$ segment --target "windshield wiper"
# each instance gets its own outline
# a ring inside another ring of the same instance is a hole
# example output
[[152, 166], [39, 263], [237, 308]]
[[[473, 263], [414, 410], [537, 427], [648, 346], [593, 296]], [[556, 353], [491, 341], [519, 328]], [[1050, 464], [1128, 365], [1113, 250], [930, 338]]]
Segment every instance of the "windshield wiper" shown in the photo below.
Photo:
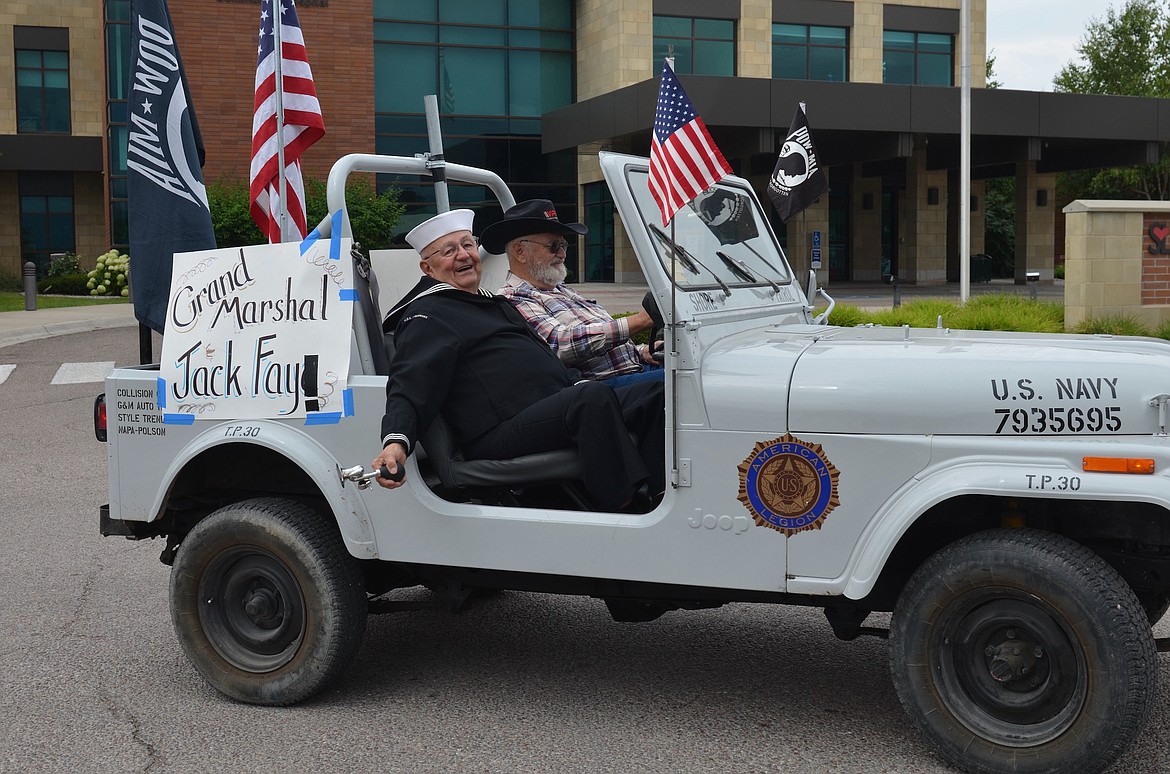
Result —
[[692, 274], [701, 274], [704, 270], [711, 276], [724, 292], [726, 298], [731, 297], [731, 291], [728, 285], [717, 275], [707, 267], [685, 248], [670, 238], [667, 234], [654, 224], [648, 224], [653, 234], [669, 248], [673, 248], [674, 254]]
[[688, 271], [694, 274], [702, 274], [702, 269], [697, 262], [686, 249], [672, 240], [668, 235], [655, 225], [649, 224], [653, 234], [668, 248], [673, 248], [676, 256]]
[[735, 274], [746, 281], [756, 283], [762, 281], [767, 283], [772, 287], [774, 294], [779, 294], [780, 290], [779, 286], [774, 280], [764, 277], [757, 277], [750, 269], [744, 261], [733, 258], [721, 251], [715, 251], [726, 266]]

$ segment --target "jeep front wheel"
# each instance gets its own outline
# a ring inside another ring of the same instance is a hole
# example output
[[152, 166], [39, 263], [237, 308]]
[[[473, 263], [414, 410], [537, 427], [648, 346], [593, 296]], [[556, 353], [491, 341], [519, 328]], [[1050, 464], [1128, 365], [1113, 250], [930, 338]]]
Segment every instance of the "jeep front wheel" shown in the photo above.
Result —
[[967, 537], [939, 551], [918, 569], [900, 596], [891, 624], [891, 671], [898, 695], [911, 720], [944, 758], [969, 772], [1096, 773], [1114, 761], [1140, 731], [1153, 697], [1157, 664], [1152, 632], [1141, 604], [1116, 571], [1088, 549], [1062, 537], [1034, 530], [995, 530]]
[[188, 658], [209, 684], [233, 699], [254, 704], [285, 705], [302, 701], [321, 689], [347, 666], [360, 643], [366, 620], [366, 597], [356, 562], [347, 552], [334, 525], [309, 506], [286, 500], [265, 497], [221, 508], [197, 524], [182, 541], [172, 571], [170, 589], [171, 611], [175, 631]]

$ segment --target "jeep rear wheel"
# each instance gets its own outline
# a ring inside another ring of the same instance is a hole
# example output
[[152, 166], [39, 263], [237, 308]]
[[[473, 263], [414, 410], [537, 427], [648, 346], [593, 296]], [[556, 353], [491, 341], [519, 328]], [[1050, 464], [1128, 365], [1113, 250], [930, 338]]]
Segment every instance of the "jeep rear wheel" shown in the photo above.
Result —
[[1142, 605], [1115, 570], [1088, 549], [1062, 537], [1033, 530], [994, 530], [966, 538], [941, 550], [919, 568], [902, 593], [891, 623], [891, 671], [899, 697], [914, 724], [945, 759], [970, 772], [1099, 772], [1115, 760], [1142, 728], [1153, 694], [1157, 667], [1153, 637]]
[[172, 622], [185, 654], [208, 683], [231, 698], [254, 704], [285, 705], [300, 702], [320, 690], [348, 665], [362, 638], [366, 615], [366, 597], [355, 560], [348, 554], [334, 525], [308, 506], [285, 500], [268, 498], [247, 501], [219, 509], [197, 524], [181, 543], [172, 572], [170, 590]]

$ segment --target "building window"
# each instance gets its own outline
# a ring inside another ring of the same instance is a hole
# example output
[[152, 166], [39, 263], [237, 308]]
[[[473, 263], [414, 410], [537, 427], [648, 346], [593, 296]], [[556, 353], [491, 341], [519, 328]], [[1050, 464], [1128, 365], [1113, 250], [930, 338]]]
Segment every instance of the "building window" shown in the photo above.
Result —
[[664, 58], [674, 56], [674, 69], [676, 73], [727, 76], [735, 76], [735, 24], [733, 20], [664, 16], [654, 15], [653, 20], [653, 50], [655, 75], [661, 72]]
[[538, 117], [544, 113], [571, 103], [575, 56], [570, 3], [566, 0], [538, 4], [516, 0], [437, 0], [379, 0], [375, 4], [375, 108], [377, 112], [423, 113], [423, 96], [437, 94], [443, 115], [508, 116]]
[[18, 133], [68, 133], [71, 129], [69, 81], [69, 58], [68, 51], [16, 49], [15, 54], [17, 94], [17, 121]]
[[36, 264], [39, 276], [44, 276], [48, 268], [50, 255], [54, 253], [75, 251], [74, 204], [71, 175], [58, 173], [19, 173], [18, 182], [20, 219], [21, 263], [30, 261]]
[[883, 82], [893, 84], [907, 84], [949, 86], [953, 85], [953, 36], [946, 34], [897, 31], [884, 31], [883, 36]]
[[[572, 0], [374, 0], [375, 149], [380, 154], [412, 156], [428, 149], [423, 97], [434, 93], [438, 98], [446, 160], [493, 171], [507, 181], [517, 199], [547, 198], [553, 201], [562, 220], [576, 220], [576, 151], [542, 153], [540, 115], [574, 102], [575, 46]], [[401, 234], [434, 212], [434, 190], [430, 183], [379, 175], [378, 187], [396, 186], [407, 209], [395, 230]], [[477, 210], [477, 230], [501, 217], [497, 202], [484, 187], [451, 183], [448, 191], [452, 206]], [[575, 265], [575, 250], [570, 247], [569, 266]]]
[[847, 28], [774, 23], [772, 27], [773, 77], [778, 78], [843, 82], [847, 80]]
[[128, 140], [127, 95], [130, 79], [130, 0], [105, 0], [106, 37], [108, 136], [108, 195], [112, 246], [124, 250], [128, 250], [127, 148]]
[[584, 269], [581, 281], [588, 282], [615, 282], [614, 204], [607, 184], [602, 182], [583, 185], [585, 222], [589, 232], [585, 235]]

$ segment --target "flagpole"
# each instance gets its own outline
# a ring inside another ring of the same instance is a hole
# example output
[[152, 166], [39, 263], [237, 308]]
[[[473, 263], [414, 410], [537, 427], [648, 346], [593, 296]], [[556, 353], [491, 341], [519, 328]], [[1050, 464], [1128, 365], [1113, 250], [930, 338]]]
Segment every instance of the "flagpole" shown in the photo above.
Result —
[[278, 218], [279, 234], [279, 242], [284, 242], [287, 217], [287, 201], [284, 150], [284, 135], [283, 92], [281, 27], [282, 21], [279, 5], [280, 0], [273, 0], [274, 70], [276, 106], [276, 125], [278, 176], [278, 193], [280, 204], [280, 210]]
[[970, 299], [970, 193], [971, 189], [970, 104], [971, 95], [970, 86], [969, 0], [961, 0], [961, 86], [960, 97], [961, 101], [960, 122], [960, 201], [959, 206], [960, 224], [959, 247], [960, 275], [960, 302], [964, 304]]
[[[677, 370], [678, 359], [677, 286], [676, 274], [677, 248], [675, 229], [676, 213], [670, 221], [671, 266], [670, 273], [671, 295], [671, 314], [670, 318], [671, 344], [670, 363], [665, 365], [670, 372], [671, 394], [671, 435], [672, 458], [671, 479], [676, 489], [680, 482], [678, 440], [679, 423], [677, 413], [679, 404]], [[652, 352], [654, 342], [650, 342], [650, 347]]]
[[[670, 411], [671, 415], [671, 441], [672, 455], [671, 478], [673, 485], [677, 488], [680, 483], [678, 441], [678, 383], [677, 379], [678, 351], [677, 296], [677, 246], [675, 229], [677, 212], [670, 217], [670, 239], [671, 261], [670, 274], [671, 296], [671, 310], [670, 321], [671, 343], [670, 362], [664, 365], [670, 373], [671, 393]], [[675, 62], [672, 45], [664, 62], [673, 73]], [[651, 341], [651, 351], [654, 346]]]
[[440, 122], [439, 108], [436, 95], [424, 95], [424, 104], [429, 144], [429, 154], [425, 165], [432, 175], [436, 203], [436, 210], [440, 213], [450, 211], [450, 202], [445, 170], [445, 161]]

